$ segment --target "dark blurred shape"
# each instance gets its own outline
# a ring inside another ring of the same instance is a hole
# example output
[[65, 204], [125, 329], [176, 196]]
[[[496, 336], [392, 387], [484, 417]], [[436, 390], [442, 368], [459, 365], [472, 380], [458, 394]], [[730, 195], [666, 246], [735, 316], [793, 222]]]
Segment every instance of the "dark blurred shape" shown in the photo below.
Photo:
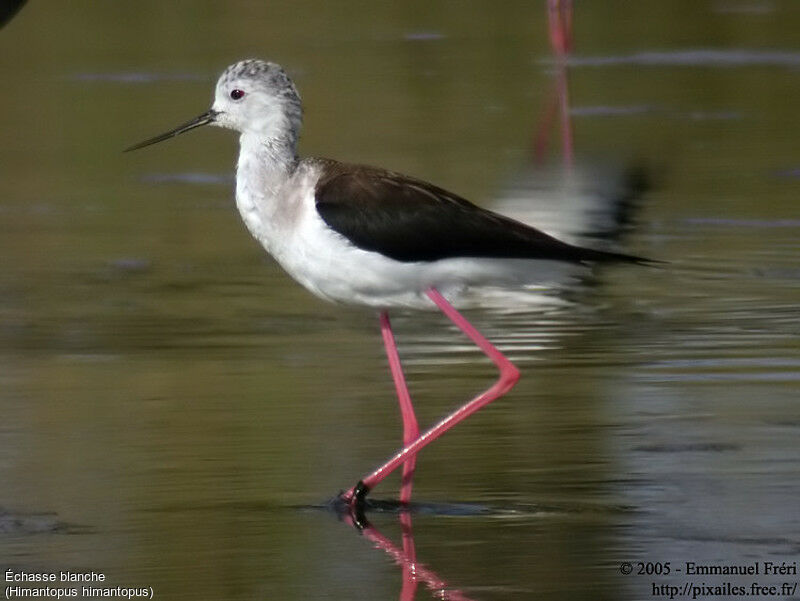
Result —
[[632, 450], [653, 453], [682, 453], [686, 452], [693, 453], [722, 452], [737, 451], [741, 450], [742, 445], [735, 443], [711, 442], [699, 442], [695, 443], [672, 443], [645, 445], [637, 446]]
[[620, 241], [623, 234], [632, 229], [635, 223], [635, 218], [644, 195], [653, 188], [653, 176], [651, 171], [643, 164], [634, 163], [626, 167], [621, 173], [616, 187], [606, 200], [611, 219], [601, 226], [586, 231], [584, 235], [593, 238], [602, 238]]
[[590, 117], [627, 116], [645, 114], [657, 111], [655, 106], [642, 105], [614, 106], [602, 105], [598, 106], [574, 107], [570, 109], [570, 115], [580, 117]]
[[414, 31], [408, 32], [403, 35], [403, 39], [406, 41], [418, 42], [435, 41], [446, 39], [446, 35], [442, 32], [430, 30], [431, 31], [424, 30], [422, 31]]
[[746, 0], [743, 2], [738, 0], [733, 2], [723, 1], [719, 1], [714, 4], [712, 8], [713, 12], [720, 14], [737, 15], [756, 15], [761, 16], [773, 14], [776, 10], [775, 2], [769, 1], [762, 1]]
[[235, 176], [227, 174], [217, 174], [197, 172], [181, 172], [177, 173], [154, 173], [144, 174], [139, 181], [150, 184], [182, 184], [205, 185], [230, 185], [235, 183]]
[[800, 178], [800, 167], [793, 167], [789, 168], [783, 169], [774, 172], [774, 176], [780, 178], [789, 178], [793, 179], [796, 178]]
[[60, 521], [55, 513], [20, 513], [8, 511], [0, 508], [0, 534], [17, 535], [34, 534], [58, 532], [64, 532], [68, 530], [68, 525]]
[[642, 51], [629, 54], [597, 56], [569, 57], [567, 61], [569, 67], [605, 67], [629, 65], [655, 67], [667, 66], [723, 68], [738, 67], [767, 66], [795, 68], [800, 64], [800, 53], [792, 50], [765, 50], [746, 48], [723, 48], [719, 49], [703, 48], [694, 48], [669, 51]]
[[140, 71], [117, 71], [115, 72], [80, 72], [69, 76], [70, 80], [82, 82], [97, 82], [112, 83], [135, 84], [147, 84], [159, 82], [204, 81], [208, 78], [205, 75], [191, 72], [180, 72], [164, 73]]
[[1, 28], [14, 17], [26, 2], [28, 0], [0, 0], [0, 28]]

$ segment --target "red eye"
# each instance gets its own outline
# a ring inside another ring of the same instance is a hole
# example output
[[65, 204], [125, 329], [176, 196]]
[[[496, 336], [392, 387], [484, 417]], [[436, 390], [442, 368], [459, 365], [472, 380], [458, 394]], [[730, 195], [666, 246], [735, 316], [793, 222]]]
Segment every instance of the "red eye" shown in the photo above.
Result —
[[245, 96], [245, 92], [239, 89], [235, 89], [230, 92], [230, 97], [234, 100], [239, 100]]

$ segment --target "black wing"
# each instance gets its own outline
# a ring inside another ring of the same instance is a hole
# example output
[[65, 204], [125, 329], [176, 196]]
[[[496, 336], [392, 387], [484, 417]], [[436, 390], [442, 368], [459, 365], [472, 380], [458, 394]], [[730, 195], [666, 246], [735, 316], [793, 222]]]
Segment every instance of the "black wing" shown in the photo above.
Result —
[[607, 261], [645, 262], [636, 257], [573, 246], [517, 221], [481, 208], [454, 194], [425, 182], [399, 174], [374, 168], [324, 161], [322, 174], [315, 191], [317, 211], [326, 224], [359, 248], [380, 253], [390, 258], [405, 262], [428, 261], [459, 257], [545, 259], [573, 262]]

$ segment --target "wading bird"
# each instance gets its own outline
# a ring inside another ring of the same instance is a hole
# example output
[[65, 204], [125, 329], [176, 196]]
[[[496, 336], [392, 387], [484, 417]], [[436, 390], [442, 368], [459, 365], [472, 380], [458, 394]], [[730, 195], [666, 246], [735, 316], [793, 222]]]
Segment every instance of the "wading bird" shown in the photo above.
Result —
[[[126, 149], [133, 150], [157, 143], [206, 124], [239, 131], [240, 143], [236, 182], [236, 205], [249, 231], [293, 278], [317, 296], [336, 302], [361, 304], [376, 308], [403, 419], [404, 446], [385, 463], [340, 496], [353, 507], [360, 507], [366, 494], [399, 466], [404, 465], [400, 502], [409, 503], [416, 455], [421, 449], [467, 417], [508, 392], [518, 380], [520, 371], [454, 308], [446, 298], [472, 286], [492, 285], [515, 286], [548, 280], [554, 268], [602, 262], [645, 263], [638, 257], [570, 245], [525, 224], [479, 207], [458, 196], [426, 182], [387, 170], [314, 157], [299, 158], [297, 148], [302, 121], [302, 104], [296, 87], [280, 65], [252, 58], [228, 66], [217, 81], [211, 110], [172, 130]], [[421, 434], [405, 381], [387, 310], [392, 307], [429, 307], [432, 302], [496, 364], [501, 375], [493, 385]]]

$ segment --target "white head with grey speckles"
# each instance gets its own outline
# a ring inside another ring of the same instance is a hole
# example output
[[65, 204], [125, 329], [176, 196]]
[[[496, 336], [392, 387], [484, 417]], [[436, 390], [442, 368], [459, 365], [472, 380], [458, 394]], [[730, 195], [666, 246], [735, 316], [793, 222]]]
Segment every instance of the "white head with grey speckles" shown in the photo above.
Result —
[[216, 113], [214, 124], [236, 130], [243, 133], [252, 133], [265, 140], [287, 137], [296, 142], [302, 123], [302, 110], [300, 97], [292, 81], [278, 64], [255, 59], [249, 59], [234, 64], [225, 69], [217, 83], [212, 111]]
[[287, 147], [293, 152], [298, 140], [302, 123], [302, 107], [299, 94], [292, 81], [280, 65], [256, 59], [248, 59], [233, 64], [226, 68], [217, 82], [213, 104], [210, 110], [190, 121], [168, 132], [135, 145], [125, 150], [134, 150], [162, 141], [203, 125], [213, 125], [233, 129], [243, 134], [252, 135], [268, 145]]

